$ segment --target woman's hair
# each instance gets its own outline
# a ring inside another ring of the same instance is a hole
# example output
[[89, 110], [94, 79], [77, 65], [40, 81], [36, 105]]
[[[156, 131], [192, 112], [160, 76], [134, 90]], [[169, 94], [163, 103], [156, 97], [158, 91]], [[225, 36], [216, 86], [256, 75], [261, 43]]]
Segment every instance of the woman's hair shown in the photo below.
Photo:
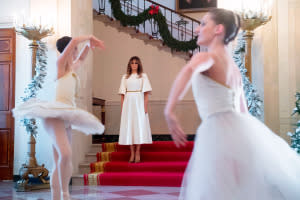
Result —
[[216, 8], [214, 9], [212, 9], [208, 12], [211, 14], [213, 22], [214, 20], [216, 24], [220, 24], [224, 25], [225, 29], [224, 44], [226, 44], [226, 45], [233, 40], [234, 40], [237, 35], [240, 28], [241, 27], [240, 16], [229, 10]]
[[126, 79], [129, 78], [129, 77], [132, 73], [131, 64], [135, 59], [138, 64], [137, 74], [139, 75], [139, 78], [141, 78], [143, 71], [143, 69], [141, 61], [139, 57], [138, 56], [134, 56], [132, 57], [131, 57], [129, 61], [127, 66], [127, 70]]
[[61, 53], [63, 52], [65, 48], [69, 43], [72, 39], [72, 37], [66, 36], [64, 36], [57, 40], [56, 44], [57, 50]]

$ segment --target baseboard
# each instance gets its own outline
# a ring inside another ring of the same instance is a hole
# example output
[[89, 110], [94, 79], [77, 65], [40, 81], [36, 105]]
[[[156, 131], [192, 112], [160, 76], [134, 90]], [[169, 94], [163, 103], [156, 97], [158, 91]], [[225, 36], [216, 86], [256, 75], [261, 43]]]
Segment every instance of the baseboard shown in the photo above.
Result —
[[[32, 183], [36, 184], [41, 183], [42, 183], [40, 179], [38, 178], [33, 177], [29, 177], [29, 182]], [[13, 175], [13, 182], [16, 182], [20, 180], [21, 178], [21, 176], [19, 175]], [[49, 176], [45, 178], [45, 180], [49, 180], [51, 178]]]

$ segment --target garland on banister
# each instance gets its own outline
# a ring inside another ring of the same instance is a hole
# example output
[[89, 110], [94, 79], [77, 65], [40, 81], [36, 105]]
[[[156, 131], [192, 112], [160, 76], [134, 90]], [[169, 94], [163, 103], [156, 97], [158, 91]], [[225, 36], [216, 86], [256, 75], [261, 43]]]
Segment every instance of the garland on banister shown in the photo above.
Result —
[[160, 11], [158, 6], [152, 6], [140, 13], [136, 16], [127, 15], [122, 11], [121, 6], [120, 0], [109, 0], [111, 4], [111, 6], [112, 12], [115, 18], [120, 21], [123, 26], [137, 26], [143, 23], [147, 20], [154, 19], [157, 23], [159, 28], [159, 32], [163, 40], [164, 44], [174, 50], [188, 52], [188, 51], [196, 49], [198, 47], [196, 42], [197, 38], [192, 39], [188, 41], [180, 41], [174, 38], [171, 34], [168, 28], [168, 24], [166, 23], [166, 19]]

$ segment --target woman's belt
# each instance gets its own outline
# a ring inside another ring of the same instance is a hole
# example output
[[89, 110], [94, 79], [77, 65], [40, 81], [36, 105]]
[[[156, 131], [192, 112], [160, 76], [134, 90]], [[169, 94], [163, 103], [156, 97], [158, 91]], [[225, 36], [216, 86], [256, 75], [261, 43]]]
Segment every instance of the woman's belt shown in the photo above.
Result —
[[134, 91], [126, 91], [126, 94], [128, 92], [135, 93], [142, 92], [142, 90], [136, 90]]

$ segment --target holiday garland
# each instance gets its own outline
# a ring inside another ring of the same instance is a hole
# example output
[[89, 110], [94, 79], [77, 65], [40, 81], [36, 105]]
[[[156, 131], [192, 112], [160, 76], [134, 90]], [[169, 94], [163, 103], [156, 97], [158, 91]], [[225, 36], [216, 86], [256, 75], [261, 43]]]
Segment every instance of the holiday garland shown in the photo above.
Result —
[[[46, 51], [47, 53], [47, 48], [46, 43], [41, 41], [37, 41], [38, 46], [36, 54], [36, 60], [37, 60], [35, 69], [36, 73], [36, 74], [26, 88], [24, 94], [25, 92], [25, 97], [21, 97], [22, 101], [25, 102], [32, 98], [35, 98], [37, 95], [38, 89], [39, 91], [42, 87], [43, 82], [44, 84], [44, 79], [47, 75], [46, 71], [47, 61], [47, 56]], [[32, 118], [30, 119], [26, 118], [22, 120], [24, 126], [26, 127], [26, 132], [31, 133], [32, 133], [35, 137], [37, 133], [37, 129], [36, 120]], [[33, 46], [30, 47], [33, 48]]]
[[246, 74], [247, 70], [245, 67], [244, 60], [245, 51], [246, 43], [243, 37], [244, 32], [241, 32], [238, 36], [238, 40], [237, 45], [233, 53], [233, 58], [235, 62], [238, 66], [240, 70], [242, 76], [245, 95], [248, 105], [249, 112], [254, 116], [259, 117], [257, 116], [261, 116], [262, 112], [262, 102], [263, 102], [259, 96], [255, 87], [250, 81]]
[[196, 42], [197, 38], [192, 39], [188, 41], [180, 41], [174, 38], [170, 32], [168, 28], [168, 24], [166, 23], [166, 19], [160, 11], [158, 6], [152, 6], [140, 13], [136, 16], [127, 15], [122, 11], [121, 6], [120, 0], [109, 0], [111, 4], [111, 7], [113, 14], [116, 19], [120, 21], [123, 26], [137, 26], [143, 23], [147, 20], [154, 19], [158, 26], [159, 30], [159, 32], [163, 40], [164, 44], [174, 50], [188, 52], [188, 51], [196, 49], [198, 47]]
[[[299, 155], [300, 153], [300, 120], [299, 120], [296, 125], [296, 128], [294, 133], [288, 132], [290, 133], [286, 133], [290, 136], [291, 140], [291, 146]], [[292, 115], [298, 114], [299, 117], [300, 113], [300, 94], [298, 91], [295, 96], [296, 96], [296, 108], [294, 108]]]

